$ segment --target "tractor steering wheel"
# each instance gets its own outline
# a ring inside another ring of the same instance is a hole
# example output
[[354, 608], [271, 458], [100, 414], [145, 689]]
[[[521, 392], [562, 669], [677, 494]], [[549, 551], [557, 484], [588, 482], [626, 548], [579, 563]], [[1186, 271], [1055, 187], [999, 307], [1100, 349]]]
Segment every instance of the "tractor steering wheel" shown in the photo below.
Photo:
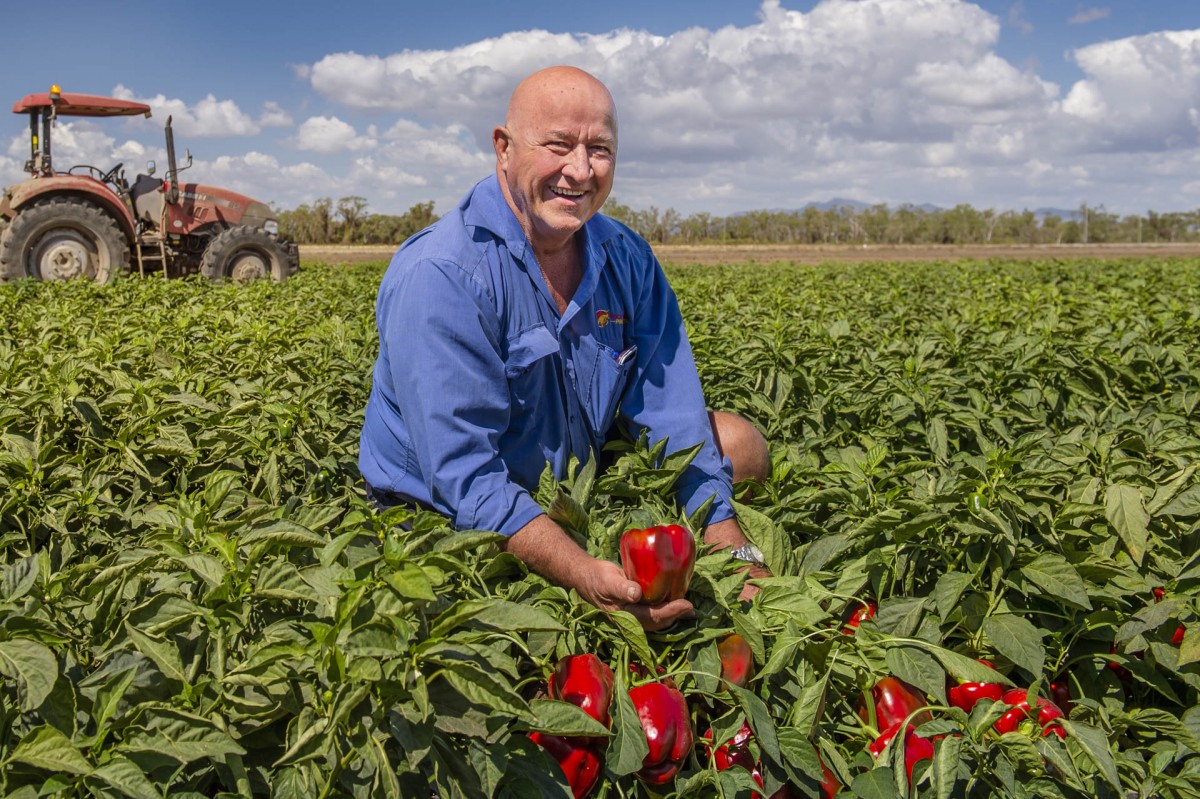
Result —
[[100, 180], [106, 183], [111, 183], [118, 185], [122, 182], [118, 178], [120, 177], [123, 167], [123, 163], [118, 163], [107, 172], [103, 174]]

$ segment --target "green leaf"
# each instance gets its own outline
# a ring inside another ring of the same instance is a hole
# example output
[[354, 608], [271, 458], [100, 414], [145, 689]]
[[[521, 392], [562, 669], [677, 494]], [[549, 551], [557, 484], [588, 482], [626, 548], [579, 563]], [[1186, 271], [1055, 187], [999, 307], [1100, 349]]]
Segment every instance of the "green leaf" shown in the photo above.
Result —
[[326, 537], [319, 535], [304, 527], [288, 520], [278, 520], [261, 526], [257, 526], [246, 532], [239, 535], [237, 539], [240, 545], [245, 546], [266, 544], [270, 546], [323, 548], [330, 541]]
[[983, 624], [983, 630], [998, 652], [1036, 677], [1042, 674], [1044, 665], [1045, 655], [1041, 631], [1026, 619], [1010, 614], [1000, 614], [987, 617]]
[[550, 699], [533, 699], [530, 704], [534, 720], [527, 725], [528, 729], [564, 736], [581, 736], [605, 738], [610, 734], [608, 729], [600, 722], [576, 705], [569, 702]]
[[1112, 484], [1105, 491], [1105, 511], [1107, 520], [1123, 541], [1130, 555], [1136, 563], [1141, 564], [1148, 544], [1147, 529], [1149, 518], [1144, 508], [1141, 491], [1135, 486], [1123, 484]]
[[756, 738], [764, 751], [769, 757], [776, 761], [780, 760], [779, 744], [770, 712], [763, 700], [750, 690], [729, 685], [728, 690], [734, 696], [746, 717]]
[[162, 795], [141, 769], [133, 761], [121, 755], [114, 755], [110, 760], [93, 771], [88, 776], [89, 781], [99, 781], [133, 799], [161, 799]]
[[973, 580], [972, 575], [955, 571], [949, 571], [939, 577], [933, 592], [933, 596], [939, 614], [943, 619], [947, 618], [958, 605], [963, 593]]
[[137, 650], [152, 660], [158, 667], [161, 673], [169, 679], [182, 683], [187, 683], [186, 674], [183, 667], [180, 653], [178, 647], [172, 642], [159, 636], [151, 636], [138, 630], [127, 622], [124, 626], [132, 642]]
[[606, 760], [607, 767], [614, 775], [621, 776], [631, 774], [642, 768], [643, 763], [649, 752], [649, 744], [636, 709], [628, 693], [628, 688], [623, 675], [618, 675], [613, 704], [613, 730], [614, 736], [610, 743]]
[[614, 610], [607, 613], [608, 619], [615, 625], [632, 652], [634, 659], [644, 664], [650, 664], [657, 662], [654, 653], [650, 646], [643, 627], [633, 615], [625, 611]]
[[854, 794], [862, 799], [899, 799], [900, 794], [897, 789], [892, 769], [876, 768], [854, 777], [850, 787]]
[[0, 673], [15, 682], [21, 709], [28, 712], [40, 707], [52, 690], [58, 677], [58, 663], [52, 651], [44, 645], [31, 640], [18, 638], [0, 642]]
[[885, 659], [892, 674], [924, 691], [935, 698], [943, 705], [946, 701], [945, 687], [946, 675], [933, 656], [918, 647], [902, 644], [888, 646]]
[[962, 738], [958, 735], [947, 735], [935, 746], [934, 760], [932, 768], [937, 799], [951, 799], [955, 794], [955, 787], [957, 782], [962, 743]]
[[159, 707], [147, 712], [144, 729], [133, 734], [119, 749], [128, 752], [144, 752], [157, 754], [172, 758], [182, 764], [204, 759], [220, 759], [229, 754], [245, 755], [246, 751], [225, 731], [221, 729], [210, 719], [168, 708]]
[[1060, 555], [1052, 553], [1044, 553], [1022, 568], [1021, 572], [1028, 579], [1051, 596], [1061, 599], [1083, 609], [1088, 610], [1092, 608], [1086, 585], [1076, 569]]
[[1120, 792], [1121, 785], [1116, 764], [1106, 736], [1100, 729], [1090, 725], [1063, 719], [1061, 723], [1071, 740], [1077, 741], [1092, 762], [1097, 768], [1106, 781]]
[[1200, 483], [1186, 489], [1176, 496], [1159, 511], [1158, 515], [1188, 518], [1200, 516]]
[[92, 766], [76, 746], [62, 732], [48, 726], [41, 726], [32, 730], [22, 738], [6, 761], [22, 763], [55, 773], [66, 772], [77, 774], [86, 774], [92, 770]]
[[779, 577], [794, 574], [794, 559], [792, 555], [793, 546], [785, 531], [768, 516], [750, 507], [734, 502], [736, 517], [747, 539], [762, 551], [764, 560], [773, 575]]

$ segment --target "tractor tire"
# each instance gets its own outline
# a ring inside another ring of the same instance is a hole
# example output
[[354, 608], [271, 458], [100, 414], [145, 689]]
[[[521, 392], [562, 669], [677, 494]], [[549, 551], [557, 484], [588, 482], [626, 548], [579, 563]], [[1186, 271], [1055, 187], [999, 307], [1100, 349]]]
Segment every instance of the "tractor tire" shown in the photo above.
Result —
[[205, 248], [201, 259], [200, 270], [202, 275], [213, 280], [229, 279], [240, 282], [247, 282], [269, 277], [280, 283], [296, 271], [297, 263], [292, 249], [263, 229], [245, 226], [236, 226], [227, 229], [214, 236]]
[[104, 283], [130, 270], [130, 250], [124, 235], [113, 218], [100, 208], [74, 197], [55, 197], [23, 208], [11, 220], [0, 236], [0, 282], [29, 278], [40, 280], [61, 280], [84, 278]]

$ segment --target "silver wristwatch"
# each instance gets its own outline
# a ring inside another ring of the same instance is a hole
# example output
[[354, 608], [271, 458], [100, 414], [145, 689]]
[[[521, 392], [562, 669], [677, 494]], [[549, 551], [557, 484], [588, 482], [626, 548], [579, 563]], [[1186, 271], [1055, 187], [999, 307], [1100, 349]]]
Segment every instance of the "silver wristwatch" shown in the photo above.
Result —
[[754, 566], [765, 567], [766, 565], [763, 554], [759, 548], [753, 544], [748, 543], [730, 552], [733, 558], [746, 562]]

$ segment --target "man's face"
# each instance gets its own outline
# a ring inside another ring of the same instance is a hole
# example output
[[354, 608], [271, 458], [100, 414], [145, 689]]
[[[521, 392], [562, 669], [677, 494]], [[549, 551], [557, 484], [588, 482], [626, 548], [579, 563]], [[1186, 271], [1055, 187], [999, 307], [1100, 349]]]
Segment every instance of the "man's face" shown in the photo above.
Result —
[[616, 145], [615, 122], [610, 97], [600, 84], [577, 81], [534, 87], [511, 113], [508, 126], [495, 129], [494, 138], [499, 176], [511, 205], [536, 249], [552, 249], [564, 245], [602, 205], [611, 190], [615, 167]]

